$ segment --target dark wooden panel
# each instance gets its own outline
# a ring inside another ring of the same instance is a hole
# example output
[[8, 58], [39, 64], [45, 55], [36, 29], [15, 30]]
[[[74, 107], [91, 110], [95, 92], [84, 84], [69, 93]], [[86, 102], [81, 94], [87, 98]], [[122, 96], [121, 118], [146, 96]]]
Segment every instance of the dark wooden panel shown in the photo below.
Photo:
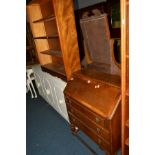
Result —
[[79, 71], [75, 72], [73, 76], [77, 76], [76, 77], [85, 81], [91, 80], [90, 81], [93, 83], [106, 83], [106, 84], [114, 86], [120, 88], [121, 86], [121, 77], [116, 75], [113, 75], [101, 72], [96, 70], [97, 69], [92, 69], [92, 67], [90, 68], [88, 67], [87, 69], [83, 69]]
[[109, 151], [110, 153], [111, 151], [111, 149], [109, 144], [107, 143], [106, 142], [106, 141], [102, 139], [102, 137], [96, 135], [92, 130], [88, 128], [86, 124], [81, 122], [79, 119], [74, 116], [69, 114], [69, 118], [70, 118], [72, 124], [75, 124], [75, 126], [79, 127], [81, 130], [93, 140], [101, 147]]
[[64, 66], [59, 64], [49, 63], [50, 64], [46, 64], [41, 66], [42, 70], [49, 73], [50, 74], [58, 77], [65, 81], [66, 81], [66, 74], [65, 73]]
[[49, 49], [60, 51], [61, 51], [60, 43], [59, 38], [59, 37], [55, 38], [49, 39], [48, 40]]
[[[116, 105], [118, 106], [116, 103], [118, 102], [120, 95], [120, 89], [115, 87], [113, 87], [103, 83], [102, 85], [91, 83], [86, 82], [88, 81], [84, 81], [77, 79], [68, 82], [68, 88], [67, 86], [64, 93], [72, 98], [73, 98], [80, 103], [91, 110], [103, 117], [108, 118], [112, 117], [114, 106], [116, 109]], [[99, 89], [98, 87], [99, 85]]]
[[[108, 121], [104, 119], [99, 115], [91, 111], [86, 107], [82, 106], [80, 103], [76, 103], [78, 102], [70, 98], [68, 99], [66, 99], [66, 103], [69, 103], [66, 105], [69, 106], [68, 108], [70, 109], [70, 105], [71, 106], [75, 109], [76, 109], [82, 113], [86, 115], [86, 117], [89, 116], [89, 120], [90, 118], [93, 122], [97, 122], [95, 123], [99, 125], [102, 127], [106, 129], [105, 130], [107, 131], [104, 132], [107, 132], [108, 135], [109, 131], [107, 130], [106, 130], [107, 127], [105, 128], [105, 126], [104, 126], [106, 121]], [[110, 128], [109, 126], [108, 128]]]
[[56, 21], [54, 20], [52, 20], [48, 22], [44, 22], [45, 29], [47, 37], [48, 36], [57, 35], [58, 33], [57, 26], [56, 25]]
[[54, 56], [52, 56], [52, 63], [59, 64], [64, 66], [62, 57]]
[[54, 11], [53, 7], [52, 2], [51, 0], [43, 0], [44, 2], [45, 3], [40, 3], [40, 6], [43, 17], [48, 17], [46, 16], [54, 15]]
[[111, 38], [121, 38], [121, 35], [120, 28], [111, 28]]
[[121, 145], [121, 100], [120, 103], [117, 109], [118, 110], [116, 110], [111, 123], [113, 124], [111, 124], [113, 132], [112, 133], [112, 146], [115, 148], [119, 148]]
[[73, 115], [77, 117], [79, 119], [84, 123], [87, 122], [87, 127], [93, 130], [93, 132], [94, 132], [98, 135], [104, 138], [107, 142], [108, 144], [111, 139], [111, 137], [108, 131], [103, 128], [104, 127], [104, 123], [103, 126], [98, 125], [96, 122], [92, 121], [90, 117], [86, 117], [90, 115], [87, 115], [87, 113], [83, 113], [68, 105], [67, 106], [68, 112]]

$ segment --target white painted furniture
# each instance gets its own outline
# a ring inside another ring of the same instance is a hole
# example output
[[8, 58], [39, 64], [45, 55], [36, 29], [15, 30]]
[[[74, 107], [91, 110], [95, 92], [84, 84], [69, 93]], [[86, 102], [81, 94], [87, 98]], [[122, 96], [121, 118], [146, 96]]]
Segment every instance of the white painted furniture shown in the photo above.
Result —
[[60, 79], [42, 71], [40, 65], [35, 65], [31, 68], [33, 68], [35, 79], [36, 85], [38, 89], [40, 95], [56, 110], [63, 118], [69, 122], [66, 106], [66, 103], [65, 103], [63, 91], [66, 85], [66, 82], [65, 82]]

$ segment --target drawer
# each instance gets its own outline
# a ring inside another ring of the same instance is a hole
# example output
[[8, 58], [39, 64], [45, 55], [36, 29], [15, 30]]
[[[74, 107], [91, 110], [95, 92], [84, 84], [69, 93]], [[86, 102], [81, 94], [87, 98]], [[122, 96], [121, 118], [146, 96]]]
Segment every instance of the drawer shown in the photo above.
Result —
[[76, 101], [72, 99], [68, 98], [70, 97], [65, 97], [65, 98], [67, 105], [68, 107], [68, 105], [73, 107], [73, 108], [78, 110], [79, 111], [83, 114], [89, 117], [89, 119], [90, 119], [94, 122], [102, 127], [108, 131], [110, 130], [110, 121], [103, 118], [95, 113], [91, 111], [87, 108], [82, 105]]
[[98, 135], [101, 136], [101, 137], [109, 142], [110, 142], [111, 138], [110, 137], [110, 132], [109, 132], [97, 124], [95, 123], [86, 116], [88, 115], [85, 115], [80, 112], [69, 105], [68, 106], [68, 111], [71, 115], [72, 114], [77, 117], [80, 121], [84, 123]]
[[91, 129], [89, 129], [87, 125], [82, 122], [77, 118], [71, 114], [69, 112], [69, 116], [70, 120], [72, 123], [73, 124], [77, 127], [82, 131], [93, 140], [102, 148], [106, 150], [111, 151], [110, 149], [111, 147], [110, 148], [110, 143], [109, 143], [103, 139], [99, 136], [94, 133]]

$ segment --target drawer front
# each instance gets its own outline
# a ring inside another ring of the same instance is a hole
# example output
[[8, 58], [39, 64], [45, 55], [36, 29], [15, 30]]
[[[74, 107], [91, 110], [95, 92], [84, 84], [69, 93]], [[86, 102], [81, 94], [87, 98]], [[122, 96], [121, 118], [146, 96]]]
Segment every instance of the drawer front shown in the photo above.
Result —
[[104, 119], [95, 113], [94, 113], [87, 108], [81, 105], [78, 102], [74, 101], [71, 99], [67, 97], [65, 98], [67, 105], [71, 106], [75, 109], [79, 111], [83, 114], [89, 117], [90, 121], [91, 120], [102, 127], [109, 132], [110, 128], [110, 124], [109, 121]]
[[107, 141], [110, 142], [111, 138], [110, 137], [110, 133], [105, 130], [100, 126], [95, 123], [88, 118], [87, 115], [85, 115], [80, 112], [69, 105], [68, 104], [68, 108], [67, 108], [69, 113], [74, 115], [75, 116], [82, 122], [86, 124], [87, 124], [88, 127], [93, 130], [96, 134], [100, 136]]
[[102, 148], [106, 150], [111, 151], [110, 149], [111, 147], [110, 148], [110, 143], [109, 143], [103, 139], [99, 136], [94, 133], [90, 128], [89, 130], [89, 127], [82, 122], [77, 118], [71, 114], [69, 112], [69, 116], [71, 123], [72, 123], [76, 126], [81, 130], [88, 136], [93, 140]]

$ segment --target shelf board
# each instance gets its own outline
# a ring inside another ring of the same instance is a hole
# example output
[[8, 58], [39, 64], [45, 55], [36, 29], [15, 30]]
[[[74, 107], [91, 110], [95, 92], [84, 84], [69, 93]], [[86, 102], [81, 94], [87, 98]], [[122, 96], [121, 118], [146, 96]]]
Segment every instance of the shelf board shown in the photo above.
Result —
[[62, 55], [61, 51], [51, 50], [48, 50], [40, 52], [42, 54], [50, 55], [60, 57], [62, 57]]
[[32, 39], [47, 39], [58, 38], [59, 37], [58, 34], [54, 34], [54, 35], [45, 36], [35, 37]]
[[44, 18], [42, 18], [38, 20], [33, 21], [33, 23], [46, 22], [53, 20], [55, 20], [55, 16], [53, 15], [49, 15], [51, 16], [48, 16]]
[[46, 64], [41, 66], [42, 70], [54, 76], [58, 76], [56, 77], [63, 79], [61, 80], [67, 81], [65, 70], [63, 65], [52, 63], [48, 63], [50, 64]]

